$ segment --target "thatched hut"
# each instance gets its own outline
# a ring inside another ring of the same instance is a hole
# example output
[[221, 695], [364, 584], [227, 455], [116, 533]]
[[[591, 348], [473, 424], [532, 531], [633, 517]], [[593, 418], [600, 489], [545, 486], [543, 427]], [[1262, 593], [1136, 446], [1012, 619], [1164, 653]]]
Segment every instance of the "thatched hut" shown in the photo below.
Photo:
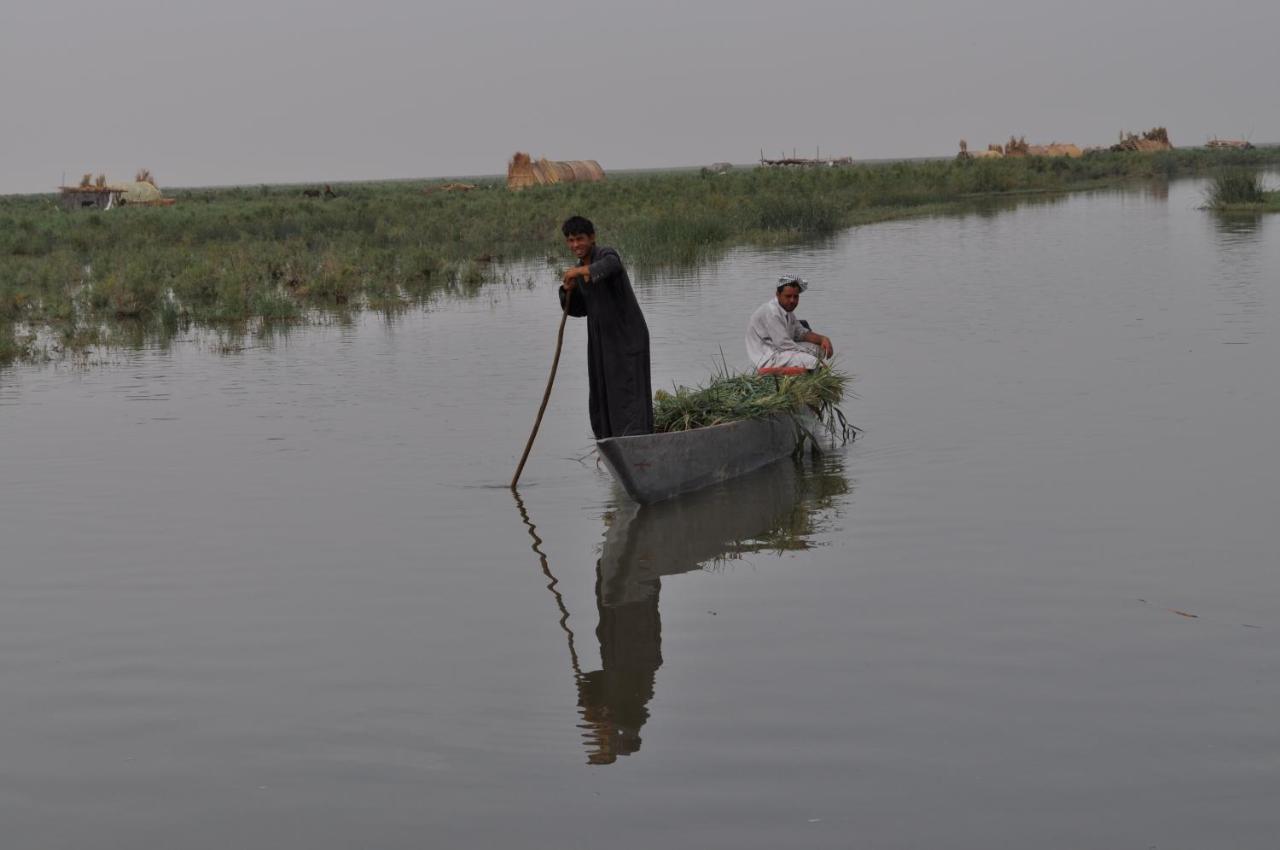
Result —
[[1055, 157], [1062, 156], [1073, 158], [1080, 158], [1084, 153], [1077, 145], [1070, 143], [1061, 143], [1053, 142], [1048, 145], [1028, 145], [1028, 155], [1033, 156]]
[[[1053, 142], [1047, 145], [1032, 145], [1027, 142], [1025, 136], [1019, 137], [1010, 136], [1009, 142], [1003, 147], [1003, 155], [1007, 157], [1024, 157], [1028, 156], [1049, 157], [1064, 157], [1077, 158], [1083, 155], [1083, 150], [1074, 144]], [[989, 149], [999, 151], [1000, 147], [992, 144]]]
[[1253, 144], [1247, 140], [1239, 139], [1221, 139], [1214, 137], [1207, 142], [1205, 147], [1210, 149], [1229, 150], [1250, 150], [1254, 148]]
[[163, 199], [160, 191], [151, 181], [128, 181], [112, 185], [121, 190], [121, 202], [125, 204], [155, 204]]
[[527, 153], [517, 152], [508, 164], [507, 187], [511, 190], [520, 190], [530, 186], [555, 184], [563, 182], [599, 182], [605, 180], [605, 173], [596, 160], [562, 161], [551, 161], [544, 158], [535, 161]]
[[1167, 129], [1163, 127], [1155, 127], [1139, 136], [1131, 133], [1122, 132], [1118, 143], [1109, 149], [1114, 152], [1130, 151], [1145, 152], [1150, 152], [1173, 149]]
[[961, 139], [959, 145], [960, 149], [957, 155], [957, 160], [1000, 158], [1004, 156], [1003, 148], [999, 145], [995, 144], [989, 144], [987, 150], [973, 151], [969, 151], [966, 139]]
[[95, 180], [91, 174], [85, 174], [78, 186], [60, 186], [62, 205], [69, 210], [88, 208], [107, 210], [123, 205], [169, 206], [174, 203], [174, 199], [164, 198], [148, 171], [144, 169], [139, 171], [136, 180], [110, 183], [101, 173]]
[[1025, 136], [1021, 137], [1015, 137], [1011, 135], [1009, 140], [1004, 147], [1004, 155], [1007, 157], [1015, 157], [1028, 156], [1030, 147], [1026, 140]]
[[65, 186], [59, 187], [62, 205], [66, 210], [87, 209], [109, 210], [119, 205], [123, 191], [115, 187], [87, 185], [79, 186]]

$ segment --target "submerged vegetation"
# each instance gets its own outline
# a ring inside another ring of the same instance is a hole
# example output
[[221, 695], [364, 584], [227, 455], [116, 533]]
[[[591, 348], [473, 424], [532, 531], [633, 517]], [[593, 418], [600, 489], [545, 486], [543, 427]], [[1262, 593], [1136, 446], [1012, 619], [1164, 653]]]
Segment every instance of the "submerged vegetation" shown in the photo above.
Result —
[[1267, 191], [1260, 174], [1253, 170], [1242, 168], [1225, 169], [1215, 176], [1208, 190], [1208, 209], [1220, 212], [1247, 212], [1280, 211], [1280, 191]]
[[1155, 153], [1102, 153], [1073, 158], [912, 161], [799, 171], [763, 169], [703, 175], [694, 171], [613, 175], [605, 183], [568, 183], [511, 194], [495, 178], [468, 192], [423, 192], [420, 182], [337, 184], [333, 198], [291, 187], [174, 190], [177, 207], [128, 207], [107, 211], [62, 211], [53, 195], [0, 197], [0, 364], [52, 351], [166, 340], [193, 324], [218, 328], [279, 327], [308, 317], [367, 308], [395, 311], [443, 291], [469, 291], [495, 276], [496, 263], [540, 259], [566, 264], [557, 226], [569, 213], [584, 213], [601, 225], [601, 240], [617, 245], [637, 271], [700, 262], [738, 244], [775, 245], [823, 238], [851, 225], [959, 208], [982, 198], [1093, 188], [1123, 181], [1206, 173], [1225, 164], [1252, 165], [1280, 162], [1280, 148], [1247, 151], [1178, 150]]
[[849, 376], [826, 365], [812, 372], [787, 376], [750, 373], [733, 374], [726, 369], [715, 375], [707, 385], [693, 388], [677, 387], [671, 392], [660, 390], [655, 394], [654, 413], [654, 429], [658, 432], [682, 431], [739, 421], [785, 414], [793, 417], [806, 436], [813, 437], [804, 423], [811, 416], [830, 435], [843, 441], [853, 437], [857, 430], [848, 423], [839, 406], [844, 397]]

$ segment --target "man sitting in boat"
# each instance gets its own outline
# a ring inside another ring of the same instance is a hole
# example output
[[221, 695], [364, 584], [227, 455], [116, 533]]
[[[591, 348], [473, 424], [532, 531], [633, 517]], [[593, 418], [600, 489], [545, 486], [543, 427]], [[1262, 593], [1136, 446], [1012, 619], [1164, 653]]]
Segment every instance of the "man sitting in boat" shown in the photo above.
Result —
[[754, 312], [749, 321], [746, 336], [746, 345], [749, 358], [757, 371], [792, 368], [815, 369], [825, 359], [834, 355], [830, 338], [812, 331], [807, 323], [794, 315], [801, 293], [807, 289], [808, 281], [795, 276], [787, 275], [779, 278], [775, 298], [769, 300]]

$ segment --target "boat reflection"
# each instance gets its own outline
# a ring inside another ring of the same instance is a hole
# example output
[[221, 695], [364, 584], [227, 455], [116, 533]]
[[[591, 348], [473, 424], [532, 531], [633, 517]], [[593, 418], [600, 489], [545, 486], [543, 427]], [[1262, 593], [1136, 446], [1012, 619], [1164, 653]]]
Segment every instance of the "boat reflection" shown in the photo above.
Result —
[[607, 530], [596, 572], [597, 634], [602, 667], [584, 674], [577, 666], [577, 652], [573, 652], [581, 723], [590, 765], [610, 764], [641, 749], [641, 730], [649, 717], [648, 705], [654, 695], [656, 672], [662, 664], [659, 601], [662, 577], [720, 565], [753, 553], [801, 550], [814, 546], [813, 535], [833, 518], [850, 486], [843, 473], [842, 458], [836, 453], [803, 462], [784, 461], [709, 489], [643, 508], [628, 501], [605, 515]]

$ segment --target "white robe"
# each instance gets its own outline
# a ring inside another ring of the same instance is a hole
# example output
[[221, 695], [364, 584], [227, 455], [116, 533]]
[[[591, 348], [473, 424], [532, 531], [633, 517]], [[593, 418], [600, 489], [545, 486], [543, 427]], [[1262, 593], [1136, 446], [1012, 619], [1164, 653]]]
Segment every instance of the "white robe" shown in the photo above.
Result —
[[749, 321], [746, 334], [746, 346], [749, 358], [756, 369], [771, 367], [800, 367], [808, 369], [815, 369], [824, 358], [821, 347], [813, 343], [804, 342], [803, 337], [810, 332], [793, 314], [784, 310], [775, 297], [770, 299], [754, 312]]

